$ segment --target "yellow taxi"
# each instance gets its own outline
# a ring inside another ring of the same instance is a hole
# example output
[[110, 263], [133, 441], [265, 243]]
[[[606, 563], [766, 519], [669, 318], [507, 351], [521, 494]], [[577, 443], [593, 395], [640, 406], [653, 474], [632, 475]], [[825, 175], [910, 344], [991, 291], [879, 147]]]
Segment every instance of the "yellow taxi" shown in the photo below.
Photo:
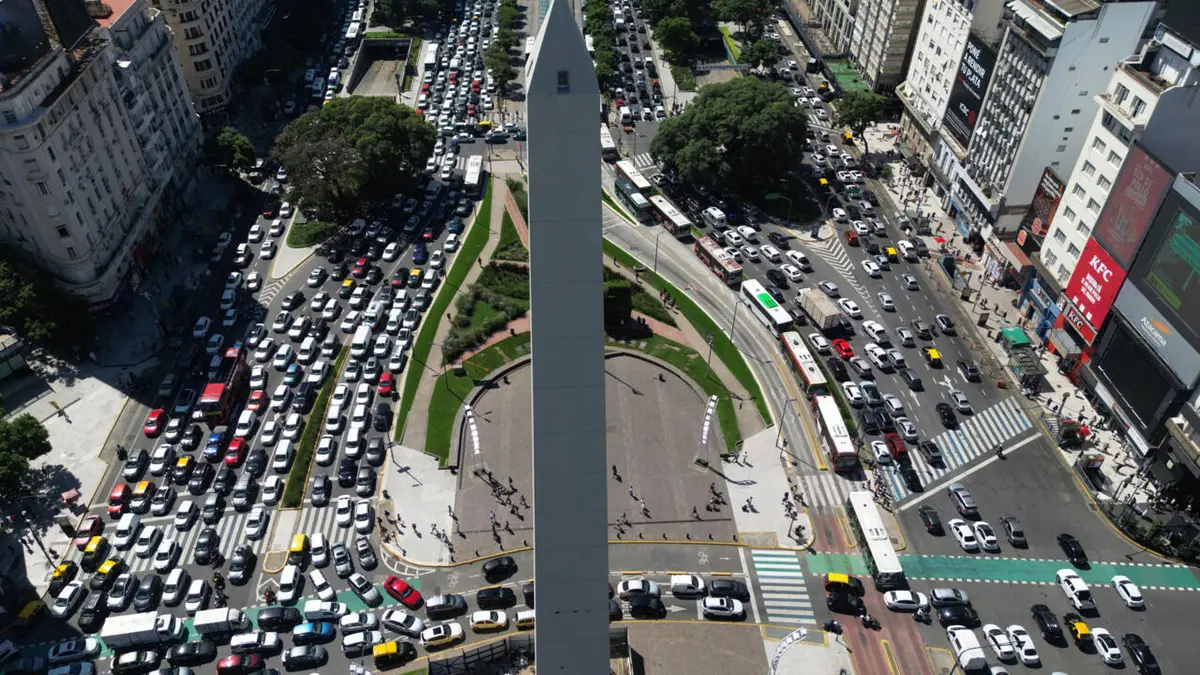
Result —
[[78, 567], [74, 561], [67, 561], [57, 566], [51, 577], [50, 584], [50, 593], [55, 596], [71, 581], [73, 581], [78, 571]]
[[372, 651], [373, 660], [377, 669], [384, 670], [402, 665], [416, 658], [418, 653], [412, 643], [407, 641], [391, 640], [373, 646]]
[[182, 485], [186, 484], [194, 468], [194, 461], [192, 457], [180, 457], [177, 461], [173, 470], [173, 480], [178, 485]]
[[935, 348], [929, 347], [923, 347], [922, 353], [926, 361], [931, 367], [938, 368], [942, 367], [942, 360], [939, 352]]
[[486, 632], [503, 630], [508, 627], [508, 618], [505, 612], [496, 610], [483, 610], [472, 613], [470, 623], [473, 632]]
[[83, 555], [81, 559], [81, 565], [84, 571], [94, 571], [105, 558], [109, 550], [109, 545], [105, 536], [97, 535], [91, 538], [85, 547]]
[[898, 253], [896, 249], [892, 247], [888, 247], [884, 249], [884, 250], [887, 257], [890, 262], [899, 262], [899, 258]]
[[121, 573], [123, 573], [125, 566], [124, 562], [119, 558], [111, 558], [102, 563], [92, 577], [89, 583], [90, 588], [94, 590], [107, 590]]
[[863, 583], [855, 577], [842, 573], [829, 573], [825, 575], [824, 585], [825, 590], [831, 592], [845, 592], [854, 595], [861, 596], [865, 594], [865, 589]]
[[1070, 613], [1066, 613], [1063, 618], [1068, 630], [1072, 637], [1076, 642], [1085, 643], [1091, 640], [1091, 632], [1089, 628], [1078, 614]]
[[44, 612], [46, 608], [45, 604], [39, 600], [34, 600], [25, 604], [18, 614], [10, 628], [15, 634], [20, 635], [26, 632], [40, 617]]
[[517, 613], [515, 621], [516, 628], [519, 630], [528, 630], [534, 628], [535, 624], [535, 610], [522, 610]]
[[299, 565], [304, 563], [309, 551], [309, 542], [307, 534], [303, 533], [297, 533], [293, 535], [289, 548], [288, 563]]

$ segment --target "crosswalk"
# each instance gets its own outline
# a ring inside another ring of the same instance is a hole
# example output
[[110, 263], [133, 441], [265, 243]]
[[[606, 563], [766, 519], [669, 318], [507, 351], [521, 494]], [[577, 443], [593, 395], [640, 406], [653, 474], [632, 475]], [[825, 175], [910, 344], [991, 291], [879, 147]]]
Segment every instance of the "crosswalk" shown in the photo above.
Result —
[[633, 155], [630, 159], [635, 167], [639, 169], [639, 170], [653, 167], [657, 168], [656, 163], [649, 152]]
[[[976, 458], [989, 453], [998, 444], [1003, 444], [1029, 431], [1033, 424], [1021, 409], [1015, 397], [1009, 397], [965, 419], [961, 418], [957, 429], [949, 430], [931, 439], [942, 453], [944, 466], [934, 467], [929, 465], [922, 455], [914, 449], [908, 453], [912, 465], [920, 477], [922, 485], [927, 485], [952, 472], [961, 468]], [[911, 494], [898, 472], [892, 467], [888, 467], [885, 474], [894, 499], [898, 501]]]
[[[231, 557], [235, 549], [242, 544], [248, 544], [259, 557], [266, 549], [268, 544], [266, 535], [256, 541], [251, 541], [245, 537], [245, 524], [249, 517], [249, 512], [238, 512], [228, 507], [221, 519], [212, 526], [219, 535], [219, 551], [226, 558]], [[165, 517], [161, 520], [153, 519], [151, 524], [160, 528], [163, 533], [163, 541], [174, 540], [180, 545], [181, 553], [179, 560], [179, 565], [190, 565], [194, 563], [193, 556], [196, 542], [202, 532], [208, 525], [197, 519], [186, 532], [180, 532], [175, 529], [171, 517]], [[131, 549], [125, 553], [124, 558], [131, 572], [139, 575], [153, 570], [153, 555], [147, 558], [138, 558]], [[274, 509], [268, 509], [267, 513], [274, 516]]]
[[866, 290], [856, 278], [855, 267], [847, 252], [837, 237], [831, 237], [821, 241], [807, 244], [806, 248], [818, 256], [841, 274], [845, 281], [857, 291], [860, 297], [868, 297]]
[[856, 483], [845, 475], [830, 470], [799, 474], [795, 477], [800, 482], [800, 489], [806, 505], [810, 507], [821, 506], [839, 506], [844, 505], [850, 492], [856, 489]]
[[298, 519], [295, 533], [306, 533], [309, 537], [318, 532], [323, 533], [330, 545], [341, 543], [352, 549], [354, 540], [359, 536], [353, 526], [339, 527], [336, 521], [336, 510], [333, 503], [327, 506], [319, 508], [308, 505], [304, 506]]
[[264, 284], [259, 293], [259, 301], [262, 306], [269, 307], [271, 302], [280, 292], [284, 287], [286, 279], [281, 278]]
[[805, 572], [795, 551], [753, 549], [750, 554], [758, 581], [767, 623], [778, 624], [815, 624], [815, 613], [805, 583]]

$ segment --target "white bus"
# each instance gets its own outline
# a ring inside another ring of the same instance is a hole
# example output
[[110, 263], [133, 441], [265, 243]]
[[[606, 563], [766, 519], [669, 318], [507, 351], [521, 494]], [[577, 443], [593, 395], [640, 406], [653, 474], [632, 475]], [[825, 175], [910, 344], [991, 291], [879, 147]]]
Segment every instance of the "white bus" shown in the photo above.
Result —
[[656, 221], [666, 230], [671, 233], [679, 240], [691, 235], [692, 222], [664, 197], [660, 195], [651, 195], [647, 197], [653, 208], [652, 214]]
[[426, 51], [423, 63], [425, 71], [433, 71], [437, 68], [439, 52], [439, 44], [430, 42], [426, 44]]
[[483, 177], [483, 155], [472, 155], [468, 159], [465, 171], [464, 180], [464, 188], [467, 194], [472, 197], [477, 197], [482, 193]]
[[798, 332], [788, 331], [781, 334], [781, 342], [783, 350], [788, 358], [789, 365], [800, 380], [806, 395], [810, 398], [816, 395], [827, 393], [827, 380], [814, 357]]
[[363, 21], [363, 10], [356, 10], [352, 15], [351, 19], [352, 23], [358, 23]]
[[350, 26], [346, 33], [345, 38], [348, 43], [356, 43], [360, 36], [360, 23], [356, 22], [351, 22]]
[[882, 592], [905, 587], [904, 573], [878, 510], [873, 500], [873, 494], [868, 491], [855, 491], [850, 493], [847, 500], [847, 514], [851, 521], [851, 527], [860, 543], [867, 552], [867, 563], [878, 590]]
[[852, 472], [860, 469], [860, 460], [852, 438], [848, 430], [836, 400], [833, 396], [822, 394], [813, 396], [812, 403], [813, 416], [818, 426], [818, 433], [826, 447], [824, 451], [835, 472]]
[[602, 158], [606, 161], [611, 162], [616, 161], [619, 155], [617, 147], [612, 137], [610, 130], [605, 124], [601, 124], [600, 131], [600, 140], [602, 152]]
[[793, 316], [776, 301], [760, 282], [752, 279], [744, 279], [740, 288], [748, 301], [754, 315], [777, 337], [793, 326]]
[[644, 193], [649, 193], [653, 187], [650, 181], [644, 177], [642, 173], [636, 168], [630, 160], [621, 160], [616, 163], [618, 175], [626, 179], [638, 190]]

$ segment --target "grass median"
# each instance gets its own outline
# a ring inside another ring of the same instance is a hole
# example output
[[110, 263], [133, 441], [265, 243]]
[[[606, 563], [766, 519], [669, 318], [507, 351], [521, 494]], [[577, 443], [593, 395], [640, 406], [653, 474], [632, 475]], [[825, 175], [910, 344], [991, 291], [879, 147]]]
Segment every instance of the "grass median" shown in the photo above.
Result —
[[305, 248], [319, 244], [330, 238], [337, 230], [336, 225], [314, 220], [302, 224], [293, 222], [289, 229], [286, 242], [289, 247], [296, 248]]
[[402, 438], [409, 414], [427, 362], [440, 319], [446, 312], [455, 295], [454, 290], [461, 286], [471, 267], [479, 259], [488, 239], [490, 231], [490, 213], [492, 192], [490, 181], [486, 193], [477, 210], [477, 218], [470, 227], [465, 240], [453, 260], [450, 270], [443, 283], [443, 290], [437, 294], [432, 307], [426, 313], [411, 354], [411, 361], [402, 392], [399, 412], [395, 425], [395, 439], [398, 443]]
[[342, 347], [329, 375], [323, 384], [313, 405], [297, 447], [296, 455], [288, 476], [280, 503], [283, 508], [296, 508], [302, 504], [314, 450], [321, 432], [329, 400], [340, 375], [349, 351], [349, 347]]

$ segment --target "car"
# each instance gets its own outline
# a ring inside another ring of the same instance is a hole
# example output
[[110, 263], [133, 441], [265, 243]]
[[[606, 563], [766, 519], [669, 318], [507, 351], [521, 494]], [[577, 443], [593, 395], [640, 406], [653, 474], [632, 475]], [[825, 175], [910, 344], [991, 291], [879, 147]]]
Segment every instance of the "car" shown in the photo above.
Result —
[[956, 331], [953, 321], [948, 315], [942, 314], [937, 314], [935, 317], [935, 323], [941, 332], [946, 335], [954, 335]]
[[1032, 637], [1022, 626], [1014, 624], [1007, 627], [1005, 631], [1017, 658], [1026, 666], [1037, 666], [1040, 662], [1040, 658]]
[[960, 483], [955, 482], [947, 486], [947, 493], [959, 514], [966, 518], [979, 518], [978, 508], [970, 492]]
[[841, 298], [837, 300], [837, 305], [841, 308], [842, 312], [852, 319], [861, 319], [862, 315], [861, 310], [855, 302], [847, 298]]
[[135, 541], [134, 549], [135, 555], [140, 558], [150, 558], [156, 550], [162, 538], [162, 530], [156, 526], [145, 526]]
[[230, 558], [230, 565], [228, 577], [229, 581], [235, 585], [243, 585], [249, 581], [255, 569], [256, 555], [249, 545], [240, 545], [235, 549]]
[[1123, 663], [1123, 655], [1114, 637], [1107, 629], [1100, 627], [1092, 627], [1091, 631], [1093, 644], [1097, 654], [1101, 657], [1105, 664], [1113, 666], [1119, 665]]
[[660, 593], [658, 585], [656, 582], [649, 580], [637, 578], [633, 579], [625, 579], [618, 583], [616, 593], [623, 600], [628, 600], [633, 597], [638, 596], [645, 596], [658, 597]]
[[140, 480], [148, 467], [149, 463], [149, 453], [144, 449], [139, 449], [134, 453], [130, 453], [123, 466], [123, 475], [126, 480], [132, 483]]
[[818, 281], [818, 287], [828, 296], [834, 298], [838, 297], [839, 293], [838, 286], [832, 282], [828, 281]]
[[957, 425], [957, 418], [953, 408], [948, 403], [940, 402], [935, 405], [935, 410], [939, 417], [939, 419], [943, 426], [947, 428], [955, 428]]
[[206, 565], [210, 563], [214, 556], [218, 552], [220, 541], [220, 537], [216, 530], [212, 527], [205, 527], [201, 531], [194, 548], [193, 553], [194, 562], [199, 565]]
[[894, 423], [901, 437], [906, 441], [915, 443], [918, 442], [919, 436], [915, 426], [906, 416], [894, 417]]
[[111, 662], [111, 668], [112, 673], [145, 672], [156, 667], [160, 663], [161, 658], [157, 651], [143, 650], [141, 651], [126, 651], [115, 657]]
[[464, 639], [464, 632], [462, 626], [458, 623], [452, 621], [427, 628], [420, 635], [420, 640], [423, 646], [427, 649], [434, 649], [446, 646]]
[[362, 574], [356, 572], [348, 575], [347, 582], [351, 589], [366, 605], [373, 607], [378, 606], [382, 601], [382, 596], [370, 581]]
[[88, 595], [88, 591], [82, 580], [76, 580], [68, 583], [59, 593], [50, 609], [50, 614], [55, 618], [65, 620], [69, 618]]
[[166, 411], [161, 408], [156, 408], [148, 413], [143, 427], [143, 431], [146, 436], [150, 438], [157, 437], [163, 430], [163, 426], [166, 419]]
[[199, 317], [195, 323], [192, 330], [192, 336], [198, 339], [202, 339], [206, 337], [211, 327], [212, 323], [210, 317]]
[[955, 625], [970, 627], [979, 625], [979, 617], [977, 612], [973, 608], [963, 605], [953, 605], [941, 607], [938, 611], [938, 619], [940, 624], [944, 627]]
[[256, 619], [259, 628], [266, 630], [283, 631], [289, 631], [296, 625], [303, 623], [304, 619], [299, 609], [292, 607], [271, 606], [266, 608], [259, 612]]
[[724, 620], [744, 618], [746, 614], [743, 602], [737, 599], [726, 597], [706, 597], [702, 599], [701, 609], [704, 617], [710, 619], [720, 619]]
[[870, 442], [870, 448], [874, 461], [879, 464], [890, 464], [893, 459], [891, 452], [888, 446], [885, 442], [878, 440], [874, 440]]
[[979, 382], [981, 378], [979, 369], [972, 360], [966, 359], [960, 359], [955, 362], [958, 369], [966, 381]]
[[898, 590], [896, 591], [889, 591], [884, 593], [884, 603], [887, 608], [894, 611], [914, 611], [929, 606], [929, 599], [927, 595], [909, 590]]
[[1004, 661], [1016, 660], [1016, 651], [1008, 634], [997, 625], [988, 623], [981, 628], [985, 638], [999, 660]]
[[1067, 533], [1060, 533], [1057, 538], [1057, 542], [1070, 561], [1077, 567], [1085, 567], [1088, 563], [1088, 559], [1086, 553], [1081, 544], [1076, 538]]
[[975, 533], [971, 525], [964, 520], [956, 518], [949, 521], [948, 524], [951, 532], [963, 550], [967, 552], [975, 552], [979, 550], [979, 543]]
[[210, 593], [210, 589], [206, 581], [202, 579], [196, 579], [191, 581], [188, 587], [184, 601], [185, 610], [191, 615], [206, 608], [208, 604]]
[[47, 658], [50, 664], [57, 664], [70, 663], [86, 659], [90, 659], [99, 656], [103, 645], [95, 636], [68, 640], [60, 643], [51, 648], [47, 654]]
[[482, 571], [485, 579], [490, 582], [494, 582], [509, 578], [517, 572], [518, 568], [516, 561], [510, 556], [501, 556], [487, 561], [482, 567]]
[[251, 541], [257, 540], [265, 536], [267, 528], [269, 524], [269, 516], [263, 506], [255, 506], [250, 512], [248, 517], [244, 525], [244, 536]]
[[410, 609], [419, 609], [423, 603], [423, 599], [420, 593], [400, 578], [395, 576], [388, 576], [384, 583], [384, 590], [403, 605]]
[[1012, 516], [1003, 516], [1000, 521], [1007, 540], [1012, 545], [1016, 547], [1026, 547], [1027, 543], [1026, 536], [1024, 532], [1023, 526], [1017, 518]]
[[882, 310], [892, 312], [896, 311], [896, 306], [892, 297], [887, 292], [878, 292], [877, 296]]
[[848, 404], [854, 407], [860, 407], [865, 404], [865, 400], [863, 396], [859, 385], [849, 380], [841, 385]]
[[878, 278], [882, 276], [881, 271], [881, 267], [876, 262], [869, 260], [864, 260], [861, 265], [865, 272], [872, 278]]
[[322, 645], [305, 645], [291, 647], [282, 653], [281, 661], [286, 670], [295, 670], [322, 666], [328, 659], [328, 653]]
[[1044, 638], [1049, 641], [1057, 642], [1063, 640], [1063, 633], [1062, 628], [1057, 618], [1047, 605], [1043, 604], [1036, 604], [1031, 607], [1031, 616], [1041, 631]]
[[973, 410], [971, 405], [965, 394], [961, 390], [951, 389], [948, 394], [958, 412], [967, 415], [973, 414]]
[[940, 515], [934, 507], [926, 505], [918, 509], [921, 520], [925, 527], [927, 532], [936, 536], [940, 536], [944, 534], [944, 530]]
[[830, 352], [830, 344], [828, 340], [819, 333], [812, 333], [807, 336], [810, 343], [818, 354], [828, 355]]
[[993, 529], [986, 521], [976, 521], [974, 525], [975, 534], [982, 549], [987, 551], [998, 552], [1000, 549], [997, 538]]
[[[374, 514], [374, 509], [368, 501], [364, 499], [359, 501], [355, 504], [353, 518], [355, 530], [360, 534], [367, 534], [372, 530], [375, 521]], [[356, 480], [356, 489], [362, 484], [362, 480]], [[374, 473], [365, 467], [362, 468], [371, 473], [373, 485], [373, 479]]]
[[1150, 648], [1138, 634], [1128, 633], [1122, 637], [1122, 644], [1129, 655], [1130, 659], [1137, 668], [1140, 675], [1161, 675], [1161, 669]]
[[207, 640], [197, 640], [180, 644], [170, 648], [167, 652], [166, 660], [174, 666], [193, 666], [207, 663], [216, 658], [217, 650], [215, 644]]
[[506, 609], [515, 605], [517, 601], [516, 596], [513, 590], [509, 588], [500, 586], [494, 586], [479, 590], [476, 594], [476, 604], [482, 609]]
[[832, 342], [832, 346], [839, 356], [844, 359], [848, 359], [856, 354], [851, 344], [842, 338], [835, 338]]
[[916, 278], [910, 274], [901, 274], [900, 278], [903, 285], [906, 290], [913, 291], [919, 290], [919, 284]]
[[1096, 611], [1096, 605], [1087, 583], [1075, 572], [1069, 569], [1061, 569], [1056, 572], [1055, 578], [1061, 589], [1076, 610], [1083, 612]]
[[865, 610], [862, 599], [850, 592], [844, 591], [834, 591], [827, 594], [826, 604], [828, 609], [833, 612], [858, 616], [863, 614]]
[[1145, 607], [1145, 600], [1140, 590], [1128, 577], [1121, 575], [1112, 576], [1111, 585], [1128, 608], [1135, 609], [1141, 609]]

